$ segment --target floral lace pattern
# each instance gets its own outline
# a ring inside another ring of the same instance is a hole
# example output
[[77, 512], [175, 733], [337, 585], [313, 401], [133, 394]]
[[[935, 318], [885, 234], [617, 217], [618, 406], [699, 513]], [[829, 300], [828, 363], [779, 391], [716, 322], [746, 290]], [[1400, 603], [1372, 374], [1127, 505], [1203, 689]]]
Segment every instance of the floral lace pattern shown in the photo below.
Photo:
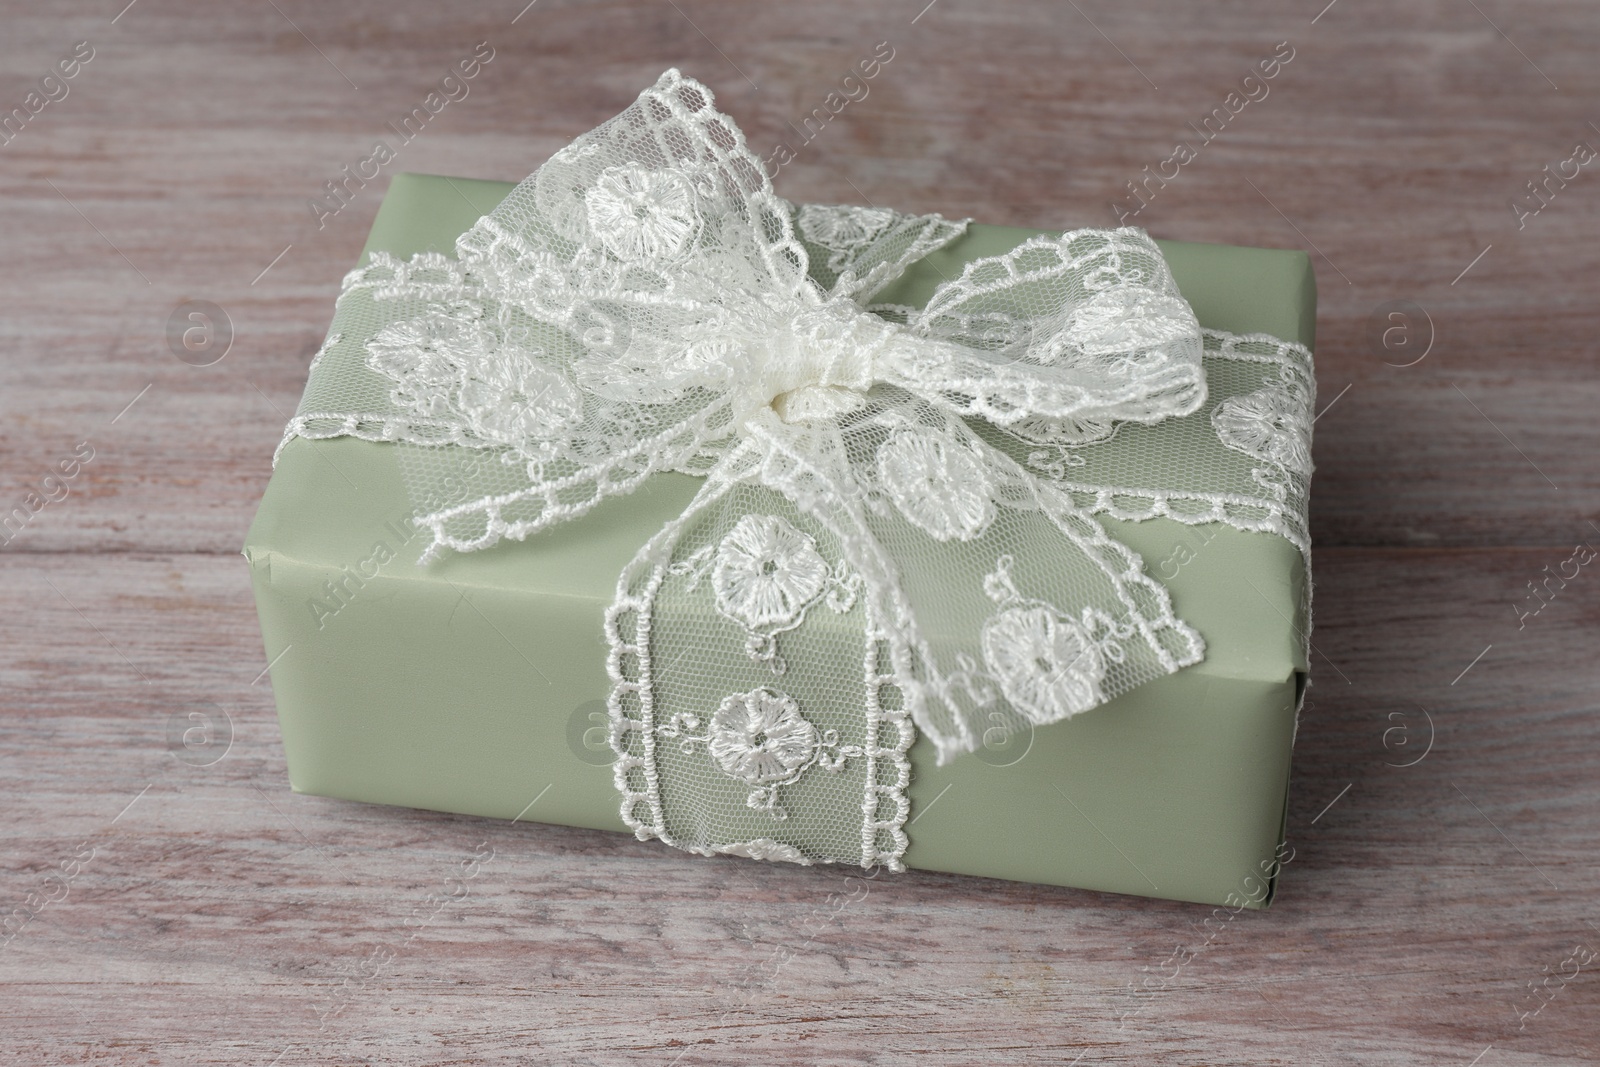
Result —
[[688, 250], [700, 227], [694, 190], [687, 176], [680, 171], [646, 168], [635, 163], [605, 168], [584, 197], [590, 229], [605, 248], [622, 261], [674, 261]]
[[[436, 312], [415, 320], [392, 324], [375, 334], [367, 344], [369, 367], [396, 383], [390, 397], [397, 406], [427, 418], [458, 419], [467, 432], [484, 441], [524, 448], [558, 438], [582, 417], [582, 400], [577, 390], [561, 375], [540, 365], [532, 352], [510, 343], [487, 323]], [[488, 361], [479, 357], [486, 351], [497, 355]]]
[[896, 214], [890, 210], [849, 205], [828, 206], [806, 204], [798, 209], [797, 224], [806, 235], [831, 253], [828, 263], [835, 271], [843, 271], [855, 250], [886, 232], [896, 220]]
[[815, 541], [778, 516], [753, 514], [743, 516], [713, 549], [710, 545], [670, 568], [672, 573], [689, 576], [688, 589], [692, 592], [708, 570], [718, 612], [745, 629], [749, 657], [771, 663], [775, 673], [783, 673], [784, 663], [777, 655], [777, 635], [801, 625], [809, 608], [825, 596], [828, 607], [838, 614], [852, 609], [861, 581], [841, 562], [830, 566], [817, 551]]
[[1307, 417], [1309, 405], [1303, 390], [1294, 383], [1275, 382], [1252, 393], [1228, 398], [1213, 412], [1212, 421], [1220, 440], [1229, 447], [1303, 476], [1309, 476], [1312, 471], [1310, 451], [1311, 427]]
[[[1314, 391], [1311, 354], [1301, 346], [1262, 334], [1238, 335], [1204, 329], [1205, 360], [1212, 402], [1187, 420], [1170, 420], [1157, 428], [1114, 423], [1105, 435], [1039, 434], [1020, 426], [1006, 427], [997, 439], [1028, 466], [1069, 492], [1075, 504], [1092, 513], [1134, 522], [1160, 517], [1188, 524], [1222, 523], [1243, 531], [1269, 533], [1289, 539], [1310, 563], [1310, 538], [1307, 526]], [[1135, 481], [1127, 476], [1127, 450], [1147, 448], [1157, 441], [1162, 449], [1184, 455], [1189, 467], [1181, 476], [1169, 472]]]
[[1097, 648], [1080, 625], [1048, 608], [1012, 608], [998, 614], [986, 622], [982, 636], [983, 656], [1008, 699], [1035, 722], [1048, 723], [1089, 709], [1101, 703], [1099, 684], [1105, 670]]
[[327, 351], [343, 341], [343, 334], [338, 331], [333, 331], [327, 336], [314, 355], [308, 367], [308, 372], [316, 372]]
[[709, 751], [727, 774], [757, 785], [787, 780], [812, 762], [818, 752], [818, 732], [799, 712], [796, 702], [786, 694], [767, 688], [726, 697], [710, 721]]
[[699, 715], [679, 712], [668, 724], [657, 728], [658, 735], [679, 741], [681, 750], [687, 754], [702, 744], [723, 773], [752, 787], [746, 799], [747, 807], [766, 813], [773, 821], [782, 821], [789, 816], [779, 802], [781, 786], [796, 782], [813, 767], [837, 772], [847, 760], [864, 755], [862, 746], [842, 744], [837, 730], [818, 730], [800, 711], [797, 701], [788, 694], [766, 686], [724, 697], [703, 734], [692, 733], [701, 726]]
[[992, 490], [980, 460], [969, 451], [951, 447], [940, 437], [916, 431], [901, 431], [888, 438], [876, 451], [878, 479], [905, 518], [937, 540], [970, 540], [982, 534], [993, 516]]
[[985, 581], [986, 592], [1002, 609], [985, 623], [981, 637], [984, 661], [1008, 700], [1032, 722], [1042, 724], [1063, 719], [1098, 706], [1104, 699], [1101, 689], [1108, 661], [1121, 662], [1124, 655], [1119, 641], [1133, 636], [1133, 628], [1119, 625], [1103, 613], [1086, 607], [1078, 620], [1064, 615], [1047, 603], [1022, 597], [1011, 578], [1012, 557], [1003, 555]]
[[712, 575], [718, 609], [751, 630], [792, 625], [800, 619], [806, 607], [825, 589], [830, 569], [815, 549], [814, 541], [778, 517], [753, 515], [744, 517], [717, 547]]
[[913, 262], [946, 245], [965, 232], [967, 220], [945, 220], [940, 215], [908, 216], [891, 210], [850, 205], [823, 205], [805, 204], [794, 210], [797, 235], [826, 253], [823, 259], [809, 263], [813, 279], [829, 292], [866, 305], [872, 294], [900, 275]]
[[[918, 259], [960, 237], [966, 223], [872, 208], [795, 206], [777, 195], [736, 125], [715, 109], [709, 89], [670, 70], [621, 114], [562, 149], [457, 241], [456, 255], [373, 256], [345, 280], [334, 327], [284, 439], [350, 436], [395, 443], [429, 543], [421, 561], [531, 536], [672, 470], [704, 477], [699, 493], [623, 568], [606, 622], [614, 774], [625, 820], [638, 834], [699, 853], [899, 867], [907, 842], [909, 747], [919, 731], [945, 761], [975, 748], [997, 708], [1039, 724], [1064, 720], [1204, 657], [1204, 645], [1133, 551], [1108, 534], [1095, 515], [1161, 515], [1292, 534], [1301, 528], [1309, 452], [1309, 353], [1201, 330], [1155, 244], [1139, 229], [1066, 231], [969, 263], [921, 308], [876, 308], [870, 300]], [[1165, 474], [1129, 487], [1103, 474], [1111, 448], [1190, 434], [1198, 424], [1239, 491], [1165, 485]]]

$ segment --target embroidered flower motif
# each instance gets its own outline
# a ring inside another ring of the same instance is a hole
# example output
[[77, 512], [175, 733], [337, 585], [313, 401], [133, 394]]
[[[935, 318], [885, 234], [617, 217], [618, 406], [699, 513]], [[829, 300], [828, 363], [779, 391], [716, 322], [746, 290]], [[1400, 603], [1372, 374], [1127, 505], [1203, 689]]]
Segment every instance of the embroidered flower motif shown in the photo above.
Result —
[[394, 323], [378, 331], [366, 344], [368, 367], [394, 381], [397, 385], [391, 396], [398, 405], [423, 416], [442, 417], [450, 415], [449, 390], [457, 378], [457, 367], [472, 357], [476, 346], [490, 343], [489, 331], [478, 322], [465, 322], [447, 314], [433, 313], [418, 319]]
[[804, 865], [810, 865], [814, 862], [792, 846], [767, 838], [757, 838], [749, 841], [730, 844], [718, 847], [713, 850], [717, 853], [744, 857], [761, 860], [789, 862]]
[[719, 543], [711, 576], [718, 610], [754, 633], [785, 628], [800, 620], [806, 607], [824, 590], [830, 578], [830, 569], [816, 550], [813, 540], [777, 516], [745, 515]]
[[[695, 712], [679, 711], [654, 729], [658, 736], [675, 741], [683, 755], [693, 755], [701, 745], [724, 773], [751, 786], [745, 805], [779, 823], [789, 817], [780, 800], [781, 788], [796, 781], [815, 766], [834, 774], [866, 751], [860, 744], [844, 744], [837, 729], [819, 730], [799, 712], [798, 703], [788, 694], [765, 687], [725, 697], [701, 733], [701, 719]], [[744, 842], [744, 846], [759, 846], [759, 842]]]
[[398, 405], [429, 418], [461, 418], [476, 437], [512, 445], [557, 438], [582, 418], [582, 399], [575, 387], [560, 374], [537, 364], [531, 351], [503, 341], [498, 332], [480, 319], [440, 313], [384, 327], [367, 344], [367, 367], [395, 381], [391, 397]]
[[635, 164], [606, 167], [583, 197], [590, 229], [610, 252], [624, 261], [657, 261], [674, 259], [690, 247], [699, 229], [694, 190], [686, 176], [680, 171], [648, 168]]
[[939, 541], [973, 539], [986, 529], [994, 513], [988, 480], [977, 458], [967, 449], [949, 446], [939, 437], [905, 430], [891, 436], [878, 448], [876, 456], [879, 478], [906, 519]]
[[1092, 708], [1102, 702], [1100, 684], [1104, 675], [1104, 661], [1098, 646], [1083, 627], [1045, 607], [1017, 607], [1000, 612], [986, 623], [981, 636], [984, 659], [1008, 700], [1036, 724], [1052, 722]]
[[476, 373], [465, 378], [459, 389], [459, 403], [471, 426], [481, 437], [513, 444], [527, 440], [548, 439], [559, 435], [581, 418], [582, 402], [577, 390], [559, 374], [539, 366], [526, 353], [502, 348], [499, 359], [490, 360]]
[[892, 210], [851, 205], [822, 205], [806, 204], [800, 208], [797, 221], [803, 233], [815, 243], [834, 252], [843, 252], [869, 241], [880, 234], [892, 224], [896, 216]]
[[1254, 392], [1225, 399], [1212, 414], [1213, 427], [1224, 445], [1259, 459], [1275, 463], [1294, 473], [1309, 475], [1312, 470], [1310, 450], [1311, 428], [1305, 391], [1297, 385], [1272, 383]]
[[727, 696], [712, 717], [709, 727], [708, 750], [726, 774], [756, 786], [789, 780], [815, 760], [818, 753], [819, 739], [817, 729], [801, 715], [794, 699], [786, 694], [764, 687], [749, 692]]

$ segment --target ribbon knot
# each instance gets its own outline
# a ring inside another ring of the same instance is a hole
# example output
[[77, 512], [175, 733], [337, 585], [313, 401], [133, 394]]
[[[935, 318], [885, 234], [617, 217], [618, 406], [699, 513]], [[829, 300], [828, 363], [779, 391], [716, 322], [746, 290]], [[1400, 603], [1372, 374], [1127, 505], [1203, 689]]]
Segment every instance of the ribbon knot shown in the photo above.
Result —
[[773, 334], [758, 388], [781, 418], [788, 422], [834, 417], [860, 407], [866, 400], [866, 394], [880, 377], [879, 356], [892, 345], [914, 343], [900, 327], [865, 311], [851, 300], [831, 299], [815, 305], [801, 304]]

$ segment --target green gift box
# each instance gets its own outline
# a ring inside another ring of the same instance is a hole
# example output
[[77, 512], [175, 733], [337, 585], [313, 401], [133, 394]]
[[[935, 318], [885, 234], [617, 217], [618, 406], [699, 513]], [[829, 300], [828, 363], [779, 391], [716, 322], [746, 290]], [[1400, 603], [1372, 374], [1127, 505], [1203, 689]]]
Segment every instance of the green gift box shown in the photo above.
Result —
[[[412, 508], [396, 448], [350, 437], [317, 440], [295, 437], [284, 444], [246, 545], [293, 790], [301, 793], [475, 815], [623, 831], [606, 728], [607, 648], [602, 624], [621, 570], [648, 539], [689, 504], [700, 480], [680, 473], [653, 475], [636, 491], [523, 541], [416, 565], [429, 538], [410, 525]], [[1110, 533], [1136, 551], [1170, 592], [1176, 614], [1205, 638], [1205, 659], [1068, 720], [1026, 729], [997, 729], [980, 750], [939, 765], [926, 739], [912, 748], [908, 867], [1218, 904], [1264, 906], [1270, 897], [1282, 833], [1296, 716], [1306, 677], [1307, 573], [1304, 555], [1283, 536], [1162, 518], [1128, 521], [1100, 517]], [[1309, 260], [1300, 252], [1158, 241], [1178, 285], [1203, 327], [1313, 344], [1316, 290]], [[512, 184], [405, 174], [394, 177], [363, 253], [453, 252], [455, 239], [511, 192]], [[1038, 231], [973, 224], [965, 235], [916, 264], [877, 299], [917, 307], [968, 261], [1004, 253]]]

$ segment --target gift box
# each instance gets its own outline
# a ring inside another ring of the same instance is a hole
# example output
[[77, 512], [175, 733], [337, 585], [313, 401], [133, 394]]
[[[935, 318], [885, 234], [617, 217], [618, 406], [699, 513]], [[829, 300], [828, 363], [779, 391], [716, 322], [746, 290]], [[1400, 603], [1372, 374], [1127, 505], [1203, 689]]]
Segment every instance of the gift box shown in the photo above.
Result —
[[[701, 479], [682, 473], [653, 473], [634, 490], [524, 540], [418, 563], [430, 539], [416, 527], [401, 451], [382, 441], [294, 436], [285, 441], [246, 544], [292, 787], [300, 793], [505, 819], [625, 831], [612, 766], [606, 614], [629, 559], [693, 500]], [[1307, 678], [1308, 576], [1305, 553], [1287, 537], [1184, 516], [1118, 519], [1114, 507], [1099, 520], [1169, 592], [1174, 612], [1205, 639], [1204, 660], [1133, 688], [1095, 709], [1049, 725], [998, 723], [975, 751], [942, 761], [926, 736], [911, 746], [905, 867], [1200, 902], [1260, 907], [1270, 900], [1283, 828], [1296, 715]], [[1315, 292], [1309, 260], [1300, 252], [1159, 241], [1174, 280], [1202, 327], [1313, 345]], [[456, 239], [512, 191], [510, 184], [399, 173], [392, 181], [361, 258], [454, 252]], [[973, 224], [961, 236], [918, 261], [875, 300], [917, 308], [968, 263], [1012, 250], [1038, 231]], [[1134, 427], [1100, 447], [1114, 469], [1119, 450], [1168, 448], [1156, 461], [1182, 473], [1189, 457]], [[1226, 395], [1213, 381], [1211, 408]]]

